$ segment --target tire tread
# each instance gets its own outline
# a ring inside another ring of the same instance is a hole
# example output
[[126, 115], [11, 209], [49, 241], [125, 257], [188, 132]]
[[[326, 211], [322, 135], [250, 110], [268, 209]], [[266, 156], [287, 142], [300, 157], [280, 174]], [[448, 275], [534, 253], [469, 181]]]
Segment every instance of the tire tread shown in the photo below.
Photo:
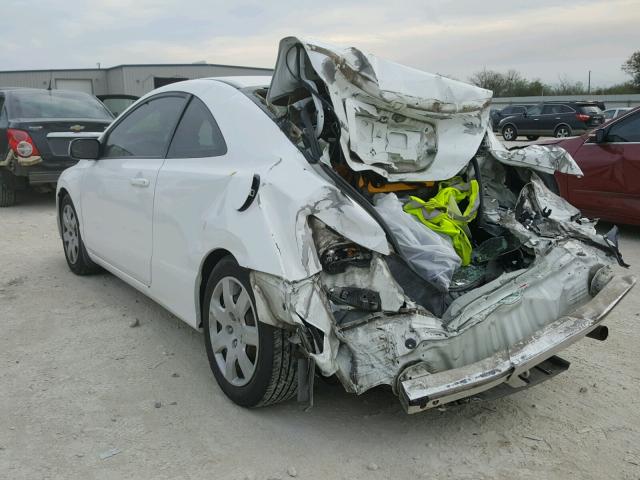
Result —
[[7, 184], [7, 182], [3, 181], [0, 175], [0, 207], [9, 207], [15, 205], [16, 201], [16, 191]]

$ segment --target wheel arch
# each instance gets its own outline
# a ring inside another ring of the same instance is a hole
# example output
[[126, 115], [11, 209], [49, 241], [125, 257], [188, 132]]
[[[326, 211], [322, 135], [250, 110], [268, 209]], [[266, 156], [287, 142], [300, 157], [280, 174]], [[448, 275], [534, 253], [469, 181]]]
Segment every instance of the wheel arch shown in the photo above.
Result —
[[201, 263], [199, 271], [199, 275], [196, 284], [196, 297], [197, 303], [196, 316], [197, 314], [196, 322], [198, 328], [202, 328], [203, 316], [202, 306], [203, 304], [205, 291], [209, 276], [217, 264], [224, 258], [228, 256], [232, 257], [237, 261], [235, 257], [230, 251], [223, 248], [218, 248], [209, 252], [205, 257]]
[[519, 132], [518, 128], [517, 127], [514, 123], [510, 122], [507, 123], [505, 123], [500, 129], [501, 134], [503, 132], [505, 128], [509, 126], [513, 128], [516, 134], [516, 137]]
[[558, 123], [554, 128], [554, 137], [556, 132], [560, 127], [564, 126], [568, 128], [572, 134], [574, 129], [571, 126], [571, 125], [565, 122], [560, 122], [562, 123]]

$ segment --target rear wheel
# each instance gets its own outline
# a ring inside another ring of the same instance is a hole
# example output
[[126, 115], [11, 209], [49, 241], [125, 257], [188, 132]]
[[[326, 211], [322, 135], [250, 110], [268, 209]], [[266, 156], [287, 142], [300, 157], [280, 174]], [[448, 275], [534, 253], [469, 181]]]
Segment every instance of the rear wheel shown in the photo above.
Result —
[[566, 125], [561, 125], [556, 128], [554, 132], [554, 136], [557, 138], [562, 138], [571, 136], [572, 132], [570, 127]]
[[10, 173], [4, 174], [0, 170], [0, 207], [9, 207], [15, 205], [16, 201], [16, 191], [14, 187], [13, 183], [9, 177]]
[[89, 275], [101, 271], [100, 267], [91, 260], [84, 245], [80, 232], [79, 222], [75, 208], [69, 195], [65, 195], [60, 204], [60, 219], [62, 234], [63, 247], [67, 263], [71, 271], [78, 275]]
[[219, 385], [226, 395], [238, 405], [246, 407], [259, 407], [284, 401], [294, 396], [297, 390], [297, 360], [294, 355], [294, 346], [289, 340], [290, 332], [260, 322], [257, 315], [254, 295], [250, 284], [248, 271], [238, 265], [232, 257], [225, 257], [214, 268], [207, 283], [203, 305], [203, 317], [205, 345], [211, 369]]
[[510, 125], [505, 125], [502, 129], [502, 135], [505, 141], [513, 141], [517, 139], [517, 131], [515, 127], [513, 125], [509, 124]]
[[528, 135], [526, 138], [531, 141], [535, 141], [535, 140], [539, 139], [539, 136], [532, 135]]

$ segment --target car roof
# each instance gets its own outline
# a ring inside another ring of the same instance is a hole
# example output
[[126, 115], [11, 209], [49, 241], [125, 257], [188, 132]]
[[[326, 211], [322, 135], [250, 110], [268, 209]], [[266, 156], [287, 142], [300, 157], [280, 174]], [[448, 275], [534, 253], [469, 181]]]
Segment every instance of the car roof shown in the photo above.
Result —
[[271, 76], [228, 76], [226, 77], [210, 77], [205, 80], [214, 80], [226, 83], [236, 88], [240, 89], [250, 87], [264, 86], [268, 86], [271, 82]]

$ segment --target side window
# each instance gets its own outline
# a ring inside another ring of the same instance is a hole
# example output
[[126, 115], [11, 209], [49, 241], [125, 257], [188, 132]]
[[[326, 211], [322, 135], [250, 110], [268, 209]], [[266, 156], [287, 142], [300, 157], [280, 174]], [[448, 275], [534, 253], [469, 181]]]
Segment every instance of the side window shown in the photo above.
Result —
[[177, 128], [167, 155], [170, 158], [197, 158], [218, 156], [223, 155], [228, 151], [223, 137], [214, 118], [208, 108], [201, 100], [193, 96]]
[[543, 108], [539, 105], [536, 105], [527, 110], [527, 114], [530, 115], [538, 115], [541, 113], [542, 109]]
[[542, 114], [549, 114], [556, 113], [556, 106], [554, 105], [546, 105], [543, 107]]
[[570, 107], [566, 105], [559, 105], [559, 109], [558, 113], [572, 113], [576, 111]]
[[609, 131], [607, 137], [607, 142], [640, 142], [640, 114], [637, 114], [619, 121], [612, 126]]
[[513, 113], [515, 114], [519, 114], [524, 113], [525, 109], [526, 111], [525, 107], [513, 107]]
[[137, 157], [154, 158], [163, 158], [172, 133], [184, 106], [185, 98], [180, 96], [163, 96], [158, 98], [153, 98], [137, 107], [134, 111], [130, 112], [109, 134], [104, 147], [103, 158]]

